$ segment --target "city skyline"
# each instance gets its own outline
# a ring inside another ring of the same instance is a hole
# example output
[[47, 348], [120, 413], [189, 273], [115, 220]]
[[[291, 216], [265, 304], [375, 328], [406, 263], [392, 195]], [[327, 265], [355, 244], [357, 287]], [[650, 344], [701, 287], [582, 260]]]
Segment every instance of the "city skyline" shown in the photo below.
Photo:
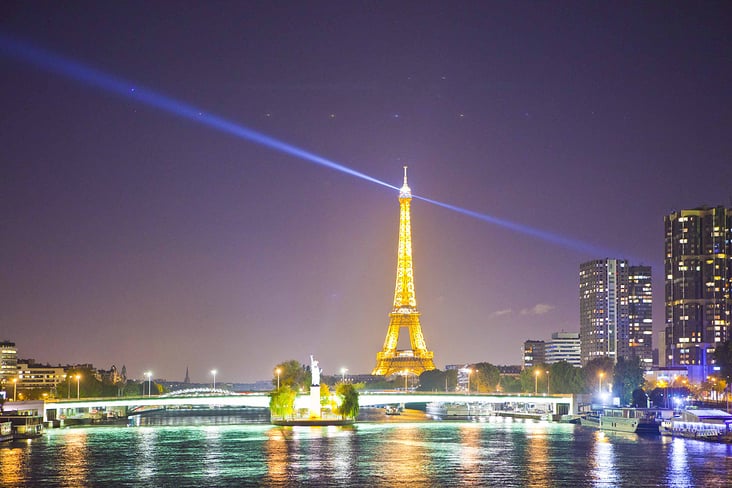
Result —
[[[120, 5], [5, 2], [0, 20], [0, 85], [4, 179], [0, 179], [3, 270], [0, 274], [0, 339], [16, 342], [19, 356], [53, 364], [92, 363], [98, 367], [126, 364], [130, 378], [149, 370], [166, 379], [181, 378], [189, 365], [192, 381], [204, 382], [215, 368], [221, 381], [251, 381], [270, 377], [277, 362], [316, 355], [327, 373], [370, 371], [382, 345], [392, 299], [398, 235], [398, 191], [253, 143], [42, 69], [8, 54], [8, 38], [27, 43], [232, 121], [398, 188], [406, 164], [415, 198], [411, 207], [416, 287], [422, 327], [437, 366], [480, 361], [520, 365], [523, 341], [562, 330], [579, 332], [578, 265], [592, 259], [623, 259], [653, 268], [653, 330], [664, 329], [664, 217], [674, 210], [732, 204], [732, 143], [728, 136], [732, 122], [730, 10], [725, 4], [585, 4], [485, 3], [456, 7], [437, 2], [377, 6], [323, 3], [305, 5], [227, 4], [223, 7], [184, 2], [176, 6], [130, 2]], [[534, 230], [550, 233], [607, 255], [596, 255], [436, 206], [415, 196], [423, 196]], [[697, 168], [714, 177], [693, 178]]]

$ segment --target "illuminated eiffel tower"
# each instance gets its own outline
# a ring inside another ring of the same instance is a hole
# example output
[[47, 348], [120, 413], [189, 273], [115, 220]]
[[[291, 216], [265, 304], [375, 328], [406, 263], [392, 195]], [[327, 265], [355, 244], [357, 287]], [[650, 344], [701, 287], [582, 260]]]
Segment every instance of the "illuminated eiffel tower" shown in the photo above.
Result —
[[[376, 375], [411, 374], [418, 375], [425, 371], [435, 369], [433, 358], [434, 353], [427, 350], [419, 319], [421, 313], [417, 312], [414, 284], [412, 256], [410, 207], [412, 197], [411, 190], [407, 184], [407, 167], [404, 166], [404, 182], [399, 194], [400, 214], [398, 257], [396, 284], [394, 297], [393, 310], [389, 315], [390, 319], [387, 334], [382, 351], [377, 354], [377, 364], [371, 374]], [[397, 350], [399, 335], [401, 328], [408, 328], [411, 348], [407, 350]]]

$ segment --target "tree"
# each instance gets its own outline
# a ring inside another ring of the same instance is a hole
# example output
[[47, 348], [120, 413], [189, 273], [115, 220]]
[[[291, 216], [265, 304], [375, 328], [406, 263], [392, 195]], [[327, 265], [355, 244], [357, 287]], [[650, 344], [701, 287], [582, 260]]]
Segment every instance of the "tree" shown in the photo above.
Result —
[[644, 380], [643, 370], [640, 364], [640, 360], [637, 356], [627, 359], [620, 357], [615, 365], [613, 373], [613, 391], [614, 395], [620, 398], [621, 405], [626, 405], [630, 404], [633, 397], [633, 391], [642, 387]]
[[337, 413], [341, 415], [342, 418], [349, 418], [354, 419], [358, 416], [359, 410], [358, 392], [356, 390], [351, 384], [345, 383], [339, 383], [336, 388], [336, 393], [340, 400], [340, 405], [338, 406]]
[[500, 388], [502, 392], [509, 393], [520, 393], [522, 390], [521, 385], [521, 381], [519, 376], [509, 375], [502, 375], [500, 381]]
[[581, 368], [575, 367], [565, 361], [560, 361], [549, 366], [548, 371], [549, 390], [551, 393], [564, 394], [568, 394], [581, 393], [584, 389], [584, 379]]
[[447, 391], [455, 389], [457, 382], [457, 370], [440, 371], [436, 369], [434, 370], [424, 371], [419, 377], [419, 385], [417, 389], [420, 391]]
[[291, 415], [294, 411], [294, 405], [296, 396], [296, 392], [287, 385], [281, 386], [279, 390], [273, 390], [270, 394], [270, 411], [272, 416], [283, 418]]
[[495, 391], [500, 379], [500, 370], [493, 364], [486, 362], [481, 362], [470, 366], [473, 371], [471, 381], [471, 387], [478, 392], [490, 392]]
[[287, 386], [296, 391], [310, 386], [310, 380], [308, 371], [296, 360], [289, 360], [278, 364], [275, 368], [272, 383], [276, 387], [278, 383], [278, 376], [277, 372], [279, 369], [279, 383], [280, 387]]
[[719, 373], [720, 377], [724, 379], [728, 384], [732, 379], [732, 340], [728, 340], [718, 344], [713, 355], [716, 365], [720, 367]]
[[[522, 370], [520, 376], [521, 386], [522, 392], [533, 393], [536, 391], [540, 393], [546, 392], [546, 373], [548, 366], [544, 364], [539, 364]], [[537, 377], [537, 372], [538, 374], [538, 380]]]
[[613, 381], [612, 376], [614, 367], [612, 358], [605, 356], [601, 356], [588, 361], [582, 369], [584, 380], [583, 393], [597, 392], [601, 382], [603, 386], [603, 391], [607, 391], [607, 385]]

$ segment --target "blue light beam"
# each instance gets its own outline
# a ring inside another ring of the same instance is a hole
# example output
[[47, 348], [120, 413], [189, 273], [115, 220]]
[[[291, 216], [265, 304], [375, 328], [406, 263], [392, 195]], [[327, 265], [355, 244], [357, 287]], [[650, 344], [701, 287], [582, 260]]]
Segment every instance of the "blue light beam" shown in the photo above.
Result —
[[[126, 80], [115, 77], [83, 64], [26, 43], [0, 33], [0, 52], [6, 56], [92, 87], [98, 88], [207, 126], [240, 138], [343, 173], [398, 191], [397, 187], [296, 146], [291, 145], [216, 115], [208, 114], [204, 110], [136, 85]], [[520, 233], [534, 237], [560, 246], [591, 255], [608, 256], [615, 254], [586, 243], [516, 223], [414, 194], [414, 198]]]
[[90, 67], [6, 36], [0, 33], [0, 51], [10, 57], [84, 84], [126, 97], [149, 106], [154, 107], [235, 136], [305, 160], [399, 191], [397, 187], [295, 146], [283, 142], [218, 116], [210, 114], [194, 106], [138, 86], [128, 81], [114, 77]]

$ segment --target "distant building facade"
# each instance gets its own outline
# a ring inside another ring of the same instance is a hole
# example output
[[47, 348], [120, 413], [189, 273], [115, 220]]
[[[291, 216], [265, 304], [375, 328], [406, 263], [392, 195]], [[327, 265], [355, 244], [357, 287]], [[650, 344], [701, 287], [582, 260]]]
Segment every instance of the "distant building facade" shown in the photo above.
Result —
[[628, 350], [629, 356], [639, 358], [642, 367], [647, 370], [653, 366], [653, 351], [652, 288], [652, 272], [650, 266], [629, 266], [628, 278]]
[[577, 367], [581, 366], [581, 353], [580, 334], [576, 332], [556, 332], [551, 335], [551, 339], [545, 345], [545, 360], [546, 364], [553, 364], [558, 362], [565, 361], [570, 364]]
[[0, 344], [0, 382], [4, 381], [8, 381], [12, 378], [17, 376], [17, 351], [15, 343], [7, 341], [2, 341]]
[[18, 389], [26, 389], [43, 388], [47, 389], [52, 388], [66, 379], [66, 372], [64, 367], [55, 367], [45, 364], [37, 364], [32, 361], [23, 360], [18, 362], [18, 371], [17, 375], [18, 379], [17, 386]]
[[522, 364], [524, 369], [533, 367], [534, 365], [543, 364], [546, 362], [545, 355], [545, 341], [539, 340], [528, 340], [524, 342], [523, 351], [523, 359]]
[[671, 366], [687, 366], [694, 381], [702, 379], [711, 372], [712, 355], [717, 343], [730, 339], [732, 319], [732, 209], [719, 206], [677, 211], [665, 216], [665, 255], [666, 365]]

